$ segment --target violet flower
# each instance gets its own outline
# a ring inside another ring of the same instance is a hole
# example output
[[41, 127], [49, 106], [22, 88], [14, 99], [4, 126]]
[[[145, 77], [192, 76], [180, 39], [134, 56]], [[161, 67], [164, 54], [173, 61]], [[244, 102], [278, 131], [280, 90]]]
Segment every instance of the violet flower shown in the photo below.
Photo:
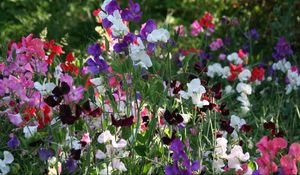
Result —
[[[200, 163], [197, 161], [195, 161], [191, 162], [188, 158], [188, 157], [184, 151], [184, 144], [178, 139], [174, 139], [171, 144], [169, 148], [169, 150], [173, 151], [173, 155], [172, 156], [173, 160], [173, 164], [165, 167], [165, 174], [168, 175], [182, 175], [180, 174], [192, 175], [194, 170], [195, 171], [196, 171], [200, 169]], [[181, 167], [180, 165], [182, 165], [183, 168], [184, 166], [184, 169], [180, 168]]]
[[249, 31], [244, 33], [244, 36], [248, 39], [254, 40], [258, 40], [259, 39], [259, 35], [256, 29], [254, 29], [256, 28], [252, 29]]
[[77, 163], [74, 159], [70, 158], [69, 158], [66, 163], [66, 167], [70, 173], [72, 173], [76, 170], [77, 166]]
[[274, 49], [275, 49], [275, 51], [272, 55], [273, 58], [278, 61], [279, 60], [283, 59], [289, 56], [293, 55], [293, 50], [292, 50], [290, 45], [286, 40], [284, 37], [281, 37], [276, 46]]
[[157, 26], [155, 22], [153, 21], [155, 20], [150, 19], [145, 23], [143, 24], [140, 32], [141, 37], [143, 40], [147, 39], [147, 35], [157, 28]]
[[43, 148], [41, 148], [38, 152], [39, 156], [42, 161], [45, 161], [49, 159], [49, 158], [54, 156], [54, 152], [51, 150]]
[[141, 18], [142, 12], [140, 10], [140, 5], [137, 3], [133, 3], [133, 1], [131, 0], [129, 0], [129, 10], [127, 7], [126, 9], [122, 11], [121, 15], [123, 20], [130, 21], [132, 21], [139, 22]]
[[88, 53], [89, 54], [93, 56], [95, 58], [99, 58], [99, 57], [102, 53], [101, 47], [99, 43], [94, 43], [96, 44], [93, 44], [89, 46], [87, 51]]
[[99, 74], [98, 73], [107, 71], [109, 66], [108, 65], [104, 59], [96, 58], [94, 56], [94, 59], [90, 58], [87, 60], [88, 70], [93, 73], [95, 74]]
[[105, 7], [105, 11], [106, 11], [108, 15], [112, 15], [115, 10], [120, 10], [119, 4], [118, 4], [116, 0], [113, 0], [109, 2]]
[[12, 134], [9, 141], [8, 140], [7, 145], [12, 149], [13, 149], [19, 146], [20, 144], [20, 142], [17, 137], [13, 134]]

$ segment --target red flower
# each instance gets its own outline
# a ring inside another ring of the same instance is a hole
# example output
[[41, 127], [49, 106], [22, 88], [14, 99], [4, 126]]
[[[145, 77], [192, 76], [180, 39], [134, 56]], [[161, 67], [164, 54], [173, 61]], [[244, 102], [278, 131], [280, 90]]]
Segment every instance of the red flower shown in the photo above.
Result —
[[203, 26], [211, 29], [214, 28], [214, 24], [212, 23], [213, 19], [212, 15], [208, 12], [205, 12], [204, 16], [200, 19], [200, 24], [203, 28]]
[[253, 81], [257, 80], [262, 81], [263, 77], [264, 77], [265, 69], [263, 68], [254, 67], [251, 73], [250, 81]]
[[52, 50], [50, 51], [56, 54], [59, 55], [63, 53], [62, 47], [57, 45], [56, 45], [54, 40], [49, 41], [51, 42], [44, 42], [44, 47], [47, 49]]
[[66, 57], [66, 61], [69, 62], [70, 62], [74, 61], [74, 57], [72, 53], [73, 52], [69, 52]]
[[49, 106], [46, 104], [42, 107], [41, 108], [42, 113], [43, 111], [43, 116], [39, 115], [38, 116], [38, 124], [39, 122], [38, 128], [41, 128], [39, 129], [46, 127], [44, 126], [51, 122], [51, 119], [50, 114], [51, 110]]
[[237, 66], [231, 63], [230, 64], [230, 70], [231, 74], [228, 78], [229, 81], [233, 81], [238, 75], [239, 73], [243, 71], [243, 69], [242, 64], [237, 65]]

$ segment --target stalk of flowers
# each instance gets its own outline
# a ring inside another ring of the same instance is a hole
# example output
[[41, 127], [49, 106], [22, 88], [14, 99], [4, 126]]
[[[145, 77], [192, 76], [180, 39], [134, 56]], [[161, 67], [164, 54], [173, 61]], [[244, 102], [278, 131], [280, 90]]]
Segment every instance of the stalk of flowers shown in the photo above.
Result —
[[195, 160], [196, 161], [191, 161], [186, 154], [184, 150], [184, 146], [186, 146], [178, 139], [174, 139], [176, 140], [173, 140], [169, 148], [170, 151], [173, 151], [172, 155], [173, 161], [173, 163], [172, 164], [165, 167], [165, 174], [168, 175], [177, 175], [182, 174], [193, 175], [198, 171], [200, 170], [200, 165], [199, 161]]
[[100, 174], [111, 174], [113, 170], [117, 170], [121, 172], [126, 172], [127, 170], [124, 163], [119, 159], [124, 158], [128, 156], [129, 152], [125, 151], [125, 147], [127, 146], [127, 142], [123, 139], [120, 139], [118, 142], [116, 136], [111, 135], [110, 131], [107, 130], [105, 131], [99, 135], [97, 141], [101, 144], [105, 144], [106, 152], [105, 154], [101, 149], [97, 150], [95, 157], [101, 160], [105, 160], [109, 161], [109, 165], [108, 163], [100, 172]]
[[[230, 169], [234, 169], [236, 173], [236, 174], [240, 174], [251, 175], [253, 171], [247, 164], [246, 162], [248, 162], [250, 158], [250, 156], [248, 152], [247, 153], [243, 153], [243, 148], [239, 145], [231, 145], [233, 146], [228, 155], [227, 151], [227, 147], [228, 141], [226, 138], [222, 137], [216, 139], [216, 145], [214, 151], [213, 167], [214, 169], [217, 173], [229, 171]], [[224, 161], [228, 161], [226, 166]]]

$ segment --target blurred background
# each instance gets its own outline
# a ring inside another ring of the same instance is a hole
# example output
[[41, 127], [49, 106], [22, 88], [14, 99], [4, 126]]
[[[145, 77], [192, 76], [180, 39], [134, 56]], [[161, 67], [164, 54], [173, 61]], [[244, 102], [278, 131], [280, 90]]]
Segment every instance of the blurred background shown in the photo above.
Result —
[[[245, 31], [255, 27], [259, 33], [262, 46], [266, 43], [275, 45], [279, 37], [283, 35], [292, 44], [294, 52], [299, 51], [300, 33], [300, 0], [134, 0], [134, 2], [139, 2], [143, 13], [143, 17], [141, 24], [150, 18], [154, 19], [160, 23], [171, 25], [177, 25], [181, 24], [188, 26], [196, 19], [201, 17], [205, 11], [209, 11], [215, 17], [220, 19], [223, 15], [232, 18], [236, 16], [240, 24], [238, 30]], [[96, 20], [92, 14], [93, 10], [99, 8], [102, 0], [0, 0], [0, 39], [3, 47], [11, 40], [18, 40], [22, 37], [32, 33], [37, 36], [42, 32], [47, 35], [47, 39], [53, 39], [65, 44], [68, 49], [85, 49], [88, 44], [99, 38], [95, 28], [97, 25]], [[127, 0], [119, 0], [122, 7], [127, 6]]]

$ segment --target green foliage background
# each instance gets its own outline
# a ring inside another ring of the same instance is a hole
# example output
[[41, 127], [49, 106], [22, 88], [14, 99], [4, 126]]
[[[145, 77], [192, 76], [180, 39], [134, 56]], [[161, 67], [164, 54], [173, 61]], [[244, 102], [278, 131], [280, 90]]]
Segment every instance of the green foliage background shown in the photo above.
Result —
[[[262, 45], [269, 44], [275, 44], [278, 38], [283, 35], [292, 43], [294, 52], [300, 49], [300, 42], [300, 10], [300, 2], [296, 0], [134, 0], [140, 3], [143, 13], [142, 23], [151, 18], [162, 23], [175, 24], [183, 24], [188, 27], [196, 18], [199, 18], [205, 11], [209, 11], [215, 16], [220, 17], [224, 15], [231, 17], [237, 17], [242, 25], [241, 31], [244, 31], [250, 28], [256, 28], [262, 36]], [[22, 37], [31, 33], [37, 35], [47, 28], [47, 38], [59, 41], [62, 39], [67, 43], [69, 49], [85, 49], [88, 43], [92, 42], [98, 38], [97, 34], [94, 29], [97, 25], [95, 18], [91, 15], [93, 10], [100, 7], [101, 0], [1, 0], [0, 5], [0, 40], [3, 45], [11, 40], [18, 40]], [[127, 6], [127, 0], [119, 0], [122, 6]]]

